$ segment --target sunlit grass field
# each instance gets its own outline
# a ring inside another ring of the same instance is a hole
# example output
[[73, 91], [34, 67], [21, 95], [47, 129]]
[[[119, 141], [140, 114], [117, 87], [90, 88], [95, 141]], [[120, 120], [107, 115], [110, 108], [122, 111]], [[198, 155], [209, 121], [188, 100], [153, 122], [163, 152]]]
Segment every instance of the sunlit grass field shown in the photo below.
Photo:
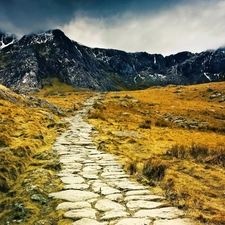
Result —
[[135, 178], [153, 187], [157, 193], [159, 185], [167, 198], [174, 205], [185, 210], [190, 217], [196, 219], [199, 223], [206, 224], [225, 224], [225, 117], [225, 104], [224, 100], [225, 90], [225, 82], [188, 86], [178, 86], [156, 87], [150, 88], [146, 90], [127, 92], [113, 92], [106, 94], [105, 100], [96, 103], [94, 109], [89, 116], [89, 121], [95, 126], [99, 133], [95, 138], [97, 144], [100, 148], [117, 155], [126, 163], [126, 168], [129, 173], [133, 174]]
[[[52, 86], [45, 89], [31, 97], [26, 98], [16, 94], [4, 87], [0, 85], [0, 224], [6, 224], [7, 220], [11, 224], [16, 224], [20, 223], [30, 225], [34, 225], [35, 221], [39, 220], [46, 224], [45, 218], [53, 224], [57, 224], [60, 215], [55, 211], [56, 205], [55, 201], [47, 202], [48, 194], [52, 192], [60, 189], [60, 180], [55, 175], [60, 168], [58, 157], [52, 150], [52, 145], [56, 137], [61, 133], [66, 130], [67, 124], [63, 121], [63, 117], [72, 115], [75, 111], [81, 107], [85, 98], [94, 94], [87, 93], [57, 82]], [[49, 109], [47, 102], [55, 104], [63, 113], [60, 116]], [[36, 201], [32, 200], [33, 195], [41, 195], [43, 199]]]
[[[225, 82], [188, 86], [180, 86], [154, 87], [144, 90], [101, 93], [101, 97], [89, 114], [87, 120], [94, 125], [98, 133], [94, 132], [94, 139], [99, 149], [118, 155], [121, 161], [125, 163], [125, 169], [137, 180], [151, 187], [153, 192], [164, 194], [173, 205], [183, 210], [200, 224], [225, 224], [225, 148], [224, 144], [225, 138]], [[96, 94], [84, 89], [75, 89], [54, 79], [39, 92], [33, 95], [28, 99], [16, 94], [1, 86], [0, 91], [0, 174], [0, 221], [8, 221], [25, 219], [26, 224], [34, 224], [35, 219], [47, 217], [51, 218], [52, 224], [56, 224], [60, 216], [54, 210], [56, 203], [52, 202], [50, 206], [31, 201], [30, 196], [35, 193], [49, 193], [60, 188], [60, 181], [56, 179], [55, 174], [60, 167], [55, 156], [51, 150], [52, 143], [57, 136], [66, 129], [67, 125], [63, 121], [64, 117], [72, 115], [82, 106], [84, 99]], [[57, 115], [48, 108], [36, 104], [42, 99], [53, 104], [62, 111], [64, 115]], [[36, 101], [35, 106], [31, 99], [41, 99]], [[30, 190], [30, 186], [38, 188]]]

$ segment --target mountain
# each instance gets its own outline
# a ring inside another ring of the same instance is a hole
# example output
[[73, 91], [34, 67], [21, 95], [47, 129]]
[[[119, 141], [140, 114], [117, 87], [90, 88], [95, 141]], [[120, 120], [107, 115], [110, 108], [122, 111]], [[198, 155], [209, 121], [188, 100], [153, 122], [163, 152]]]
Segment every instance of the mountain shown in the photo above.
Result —
[[0, 31], [0, 50], [12, 44], [16, 41], [17, 41], [17, 39], [15, 35], [10, 34], [6, 34]]
[[160, 54], [149, 54], [145, 52], [129, 53], [122, 51], [110, 49], [90, 48], [71, 40], [61, 31], [56, 29], [41, 33], [25, 35], [21, 39], [17, 40], [14, 35], [7, 35], [0, 32], [0, 83], [19, 93], [33, 92], [51, 83], [49, 78], [58, 78], [60, 81], [76, 87], [88, 88], [94, 90], [104, 91], [146, 88], [153, 85], [180, 84], [192, 84], [224, 80], [225, 76], [225, 52], [223, 48], [213, 51], [207, 51], [200, 53], [183, 52], [165, 57]]

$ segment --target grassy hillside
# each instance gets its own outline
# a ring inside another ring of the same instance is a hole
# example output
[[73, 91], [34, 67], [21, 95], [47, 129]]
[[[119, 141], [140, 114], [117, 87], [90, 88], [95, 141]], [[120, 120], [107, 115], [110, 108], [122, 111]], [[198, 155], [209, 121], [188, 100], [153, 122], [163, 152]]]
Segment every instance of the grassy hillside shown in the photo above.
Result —
[[[25, 98], [16, 94], [4, 87], [0, 85], [0, 224], [16, 224], [21, 223], [29, 225], [50, 224], [58, 224], [59, 215], [55, 211], [57, 201], [48, 199], [48, 194], [60, 189], [61, 182], [55, 175], [60, 168], [60, 164], [58, 160], [58, 156], [52, 151], [51, 147], [56, 137], [66, 129], [67, 125], [63, 121], [63, 116], [68, 116], [75, 112], [82, 104], [84, 98], [90, 96], [90, 93], [81, 93], [70, 87], [58, 84], [53, 87], [46, 88], [35, 96], [29, 96]], [[50, 100], [54, 103], [58, 103], [58, 106], [51, 104]], [[54, 95], [51, 94], [54, 88]]]
[[125, 161], [127, 169], [137, 179], [153, 187], [158, 191], [158, 186], [160, 186], [169, 200], [176, 206], [187, 211], [191, 218], [195, 218], [202, 224], [225, 224], [225, 192], [224, 188], [225, 184], [225, 148], [224, 144], [225, 140], [225, 83], [215, 83], [190, 86], [180, 86], [154, 87], [143, 91], [121, 92], [107, 93], [104, 100], [97, 103], [94, 110], [90, 113], [89, 120], [98, 129], [99, 133], [96, 137], [96, 142], [100, 148], [120, 156], [121, 160]]

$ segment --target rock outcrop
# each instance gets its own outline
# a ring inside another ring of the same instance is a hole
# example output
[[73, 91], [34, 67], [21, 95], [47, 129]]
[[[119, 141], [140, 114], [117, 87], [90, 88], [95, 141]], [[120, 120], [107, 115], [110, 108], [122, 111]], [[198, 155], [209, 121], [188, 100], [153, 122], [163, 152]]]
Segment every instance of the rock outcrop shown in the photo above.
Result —
[[26, 35], [19, 40], [16, 39], [14, 35], [7, 35], [0, 33], [0, 83], [19, 93], [34, 92], [46, 85], [48, 78], [57, 78], [62, 82], [66, 83], [75, 87], [80, 87], [95, 90], [105, 91], [130, 89], [140, 89], [155, 85], [178, 84], [192, 84], [225, 80], [225, 52], [223, 48], [213, 51], [207, 51], [200, 53], [194, 54], [190, 52], [183, 52], [165, 57], [159, 54], [149, 54], [145, 52], [129, 53], [122, 51], [109, 49], [89, 48], [69, 39], [61, 30], [51, 30], [43, 33]]

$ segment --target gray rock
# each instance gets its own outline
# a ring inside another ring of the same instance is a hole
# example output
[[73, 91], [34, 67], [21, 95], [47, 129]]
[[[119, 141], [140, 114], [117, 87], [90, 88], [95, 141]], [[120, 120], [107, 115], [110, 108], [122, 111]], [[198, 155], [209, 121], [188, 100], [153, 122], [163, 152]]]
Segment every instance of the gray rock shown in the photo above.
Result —
[[99, 195], [92, 192], [87, 191], [73, 190], [64, 190], [66, 191], [62, 191], [49, 194], [49, 197], [58, 198], [56, 199], [61, 199], [74, 202], [78, 202], [99, 197]]
[[115, 179], [126, 178], [130, 176], [124, 173], [126, 172], [105, 172], [100, 175], [104, 178], [111, 179], [111, 178]]
[[95, 180], [92, 184], [92, 190], [93, 188], [94, 192], [98, 193], [102, 190], [100, 189], [104, 187], [108, 187], [108, 185], [107, 184], [102, 182], [103, 181], [98, 180], [96, 182]]
[[41, 194], [34, 194], [31, 196], [31, 200], [39, 202], [42, 204], [46, 204], [46, 202], [47, 202], [45, 197]]
[[62, 202], [64, 203], [59, 204], [56, 209], [57, 210], [67, 210], [76, 209], [91, 208], [91, 204], [87, 202]]
[[118, 225], [149, 225], [151, 221], [152, 220], [147, 219], [131, 218], [127, 218], [123, 219], [117, 223], [115, 224]]
[[118, 203], [112, 201], [108, 199], [101, 199], [103, 200], [99, 200], [95, 205], [95, 207], [97, 210], [106, 212], [107, 211], [124, 211], [125, 209], [125, 207]]
[[105, 186], [104, 188], [104, 186], [100, 188], [102, 196], [103, 195], [107, 195], [116, 194], [120, 193], [120, 191], [114, 188], [108, 187], [110, 186]]
[[74, 175], [73, 177], [72, 175], [67, 177], [62, 177], [60, 178], [63, 183], [68, 184], [81, 184], [85, 182], [85, 181], [82, 177]]
[[121, 194], [113, 194], [109, 195], [106, 195], [105, 198], [113, 201], [119, 201], [123, 199], [123, 195]]
[[117, 219], [122, 217], [126, 217], [129, 216], [129, 213], [124, 211], [109, 211], [105, 213], [103, 217], [101, 217], [101, 220], [112, 220]]
[[66, 218], [70, 218], [76, 220], [78, 220], [84, 218], [96, 219], [96, 210], [89, 208], [83, 208], [85, 209], [72, 210], [65, 213], [62, 215]]
[[156, 195], [137, 195], [135, 196], [128, 196], [124, 198], [125, 201], [138, 200], [144, 200], [153, 201], [166, 199], [164, 197]]
[[140, 210], [134, 214], [134, 217], [143, 218], [153, 218], [170, 219], [174, 219], [184, 215], [184, 213], [176, 208], [172, 207], [168, 207], [164, 208], [148, 210]]
[[87, 166], [83, 168], [83, 170], [84, 172], [95, 171], [97, 172], [103, 168], [99, 166]]
[[126, 94], [124, 98], [131, 99], [133, 99], [133, 96], [129, 95], [131, 94]]
[[[89, 180], [98, 180], [99, 178], [99, 176], [94, 173], [86, 173], [82, 172], [84, 173], [80, 173], [83, 177]], [[97, 171], [96, 172], [97, 174]]]
[[148, 188], [146, 187], [145, 187], [134, 182], [130, 182], [129, 180], [117, 180], [119, 181], [115, 181], [114, 184], [115, 184], [117, 188], [128, 191], [131, 190], [145, 190]]
[[154, 202], [150, 201], [138, 200], [134, 200], [136, 201], [130, 201], [127, 203], [127, 207], [131, 210], [140, 209], [151, 209], [156, 208], [163, 205], [163, 203]]

